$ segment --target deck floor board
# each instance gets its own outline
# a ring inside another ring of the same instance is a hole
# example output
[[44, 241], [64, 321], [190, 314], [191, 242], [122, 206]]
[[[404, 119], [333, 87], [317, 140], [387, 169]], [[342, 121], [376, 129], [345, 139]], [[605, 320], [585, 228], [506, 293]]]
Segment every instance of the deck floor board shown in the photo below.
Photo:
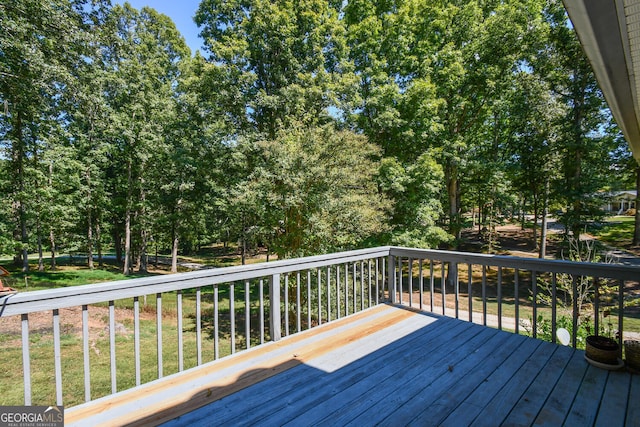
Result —
[[442, 316], [391, 305], [382, 305], [338, 321], [177, 374], [140, 387], [70, 409], [69, 425], [148, 425], [164, 423], [168, 426], [197, 425], [344, 425], [494, 426], [499, 425], [640, 425], [640, 377], [624, 372], [610, 372], [587, 365], [581, 351]]

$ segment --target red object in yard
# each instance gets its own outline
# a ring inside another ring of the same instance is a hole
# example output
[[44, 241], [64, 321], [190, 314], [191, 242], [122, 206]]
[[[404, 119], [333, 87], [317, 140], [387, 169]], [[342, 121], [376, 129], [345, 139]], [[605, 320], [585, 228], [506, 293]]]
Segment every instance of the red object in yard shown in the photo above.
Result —
[[[4, 285], [1, 279], [0, 280], [0, 297], [9, 295], [17, 293], [17, 290], [14, 289], [10, 287]], [[1, 266], [0, 267], [0, 276], [8, 276], [9, 272]]]

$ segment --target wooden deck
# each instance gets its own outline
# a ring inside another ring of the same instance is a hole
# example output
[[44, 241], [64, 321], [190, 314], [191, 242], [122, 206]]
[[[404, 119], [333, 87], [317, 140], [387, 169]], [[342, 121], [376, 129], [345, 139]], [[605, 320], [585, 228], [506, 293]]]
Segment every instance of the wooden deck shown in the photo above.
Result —
[[495, 426], [499, 425], [640, 426], [640, 376], [598, 369], [586, 363], [583, 352], [458, 320], [388, 305], [382, 305], [349, 317], [152, 383], [66, 410], [66, 425], [147, 425], [165, 422], [169, 425], [344, 425], [363, 426], [376, 424], [389, 425]]

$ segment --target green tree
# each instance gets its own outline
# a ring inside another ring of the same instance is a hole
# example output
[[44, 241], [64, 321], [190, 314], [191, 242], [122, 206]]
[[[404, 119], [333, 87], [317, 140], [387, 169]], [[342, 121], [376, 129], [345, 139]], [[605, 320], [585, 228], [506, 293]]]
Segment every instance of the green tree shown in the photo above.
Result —
[[297, 125], [279, 131], [275, 140], [257, 141], [260, 163], [248, 179], [229, 194], [244, 192], [245, 196], [228, 203], [237, 205], [236, 212], [252, 213], [249, 222], [240, 220], [243, 227], [253, 224], [258, 226], [263, 236], [270, 234], [272, 249], [281, 258], [324, 253], [328, 251], [353, 249], [362, 245], [365, 240], [385, 231], [387, 200], [379, 195], [376, 186], [379, 150], [362, 136], [349, 131], [336, 130], [334, 126], [308, 127], [304, 125]]
[[532, 63], [535, 71], [549, 84], [553, 93], [565, 107], [561, 127], [558, 134], [557, 152], [560, 158], [559, 168], [562, 179], [556, 182], [555, 191], [566, 210], [561, 219], [568, 231], [577, 237], [587, 221], [601, 216], [602, 199], [598, 195], [598, 190], [607, 185], [607, 171], [611, 161], [609, 154], [613, 148], [613, 140], [607, 136], [607, 130], [611, 125], [611, 119], [591, 67], [573, 30], [569, 25], [566, 13], [560, 0], [548, 3], [545, 13], [547, 33], [545, 49]]
[[203, 0], [194, 19], [201, 28], [205, 48], [210, 54], [209, 60], [216, 65], [218, 76], [223, 80], [222, 88], [227, 94], [227, 110], [240, 130], [253, 129], [273, 140], [279, 128], [298, 122], [309, 124], [331, 121], [331, 108], [339, 109], [344, 108], [350, 88], [355, 82], [349, 62], [345, 60], [346, 50], [345, 31], [339, 16], [339, 3], [315, 0], [297, 2], [256, 0], [239, 1]]
[[17, 0], [0, 6], [0, 20], [5, 36], [0, 39], [0, 101], [3, 106], [3, 112], [0, 116], [0, 139], [5, 143], [6, 157], [10, 160], [8, 169], [10, 178], [8, 197], [4, 202], [12, 206], [14, 222], [12, 234], [16, 245], [15, 261], [27, 272], [29, 266], [27, 256], [30, 245], [30, 229], [37, 220], [33, 207], [36, 196], [34, 179], [40, 179], [37, 162], [42, 156], [44, 140], [50, 131], [63, 124], [65, 116], [60, 104], [62, 94], [70, 85], [72, 78], [71, 70], [81, 60], [83, 33], [83, 11], [90, 8], [86, 2]]
[[443, 190], [443, 182], [444, 174], [441, 167], [430, 153], [425, 153], [419, 157], [415, 163], [404, 166], [395, 158], [389, 157], [382, 160], [379, 180], [382, 191], [391, 200], [396, 201], [393, 205], [389, 216], [390, 234], [389, 240], [391, 244], [409, 247], [434, 248], [443, 242], [447, 242], [451, 237], [436, 222], [443, 212], [440, 202], [440, 194]]
[[539, 22], [540, 1], [488, 2], [469, 1], [441, 2], [415, 0], [403, 2], [348, 2], [345, 14], [349, 30], [351, 51], [360, 77], [363, 103], [360, 122], [372, 141], [379, 142], [385, 149], [385, 155], [397, 156], [401, 162], [409, 162], [431, 149], [444, 169], [446, 214], [450, 234], [460, 238], [463, 189], [461, 183], [469, 168], [468, 155], [486, 134], [485, 128], [491, 119], [492, 107], [508, 84], [510, 76], [528, 52], [529, 43], [526, 37]]
[[[191, 56], [189, 50], [172, 21], [166, 16], [146, 7], [139, 12], [126, 3], [114, 7], [108, 24], [112, 30], [111, 41], [104, 54], [110, 72], [106, 90], [108, 103], [111, 110], [109, 135], [112, 147], [112, 167], [110, 179], [119, 184], [114, 190], [118, 202], [116, 216], [124, 219], [124, 273], [129, 274], [132, 270], [134, 235], [133, 225], [136, 229], [137, 239], [138, 269], [146, 270], [147, 248], [153, 213], [149, 211], [150, 202], [149, 198], [154, 185], [149, 179], [150, 170], [154, 167], [157, 152], [162, 150], [166, 125], [172, 123], [172, 116], [175, 112], [173, 91], [180, 72], [178, 65], [180, 59]], [[117, 229], [120, 224], [113, 224]]]

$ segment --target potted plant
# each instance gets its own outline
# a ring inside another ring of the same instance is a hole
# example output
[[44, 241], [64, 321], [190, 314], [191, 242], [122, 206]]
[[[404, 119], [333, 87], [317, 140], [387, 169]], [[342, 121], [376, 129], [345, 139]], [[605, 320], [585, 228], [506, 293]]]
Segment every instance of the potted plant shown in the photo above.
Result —
[[[585, 356], [587, 360], [607, 365], [617, 366], [620, 364], [619, 359], [620, 348], [619, 344], [615, 339], [611, 338], [611, 322], [609, 321], [607, 329], [607, 336], [601, 336], [596, 333], [595, 335], [588, 335], [586, 338]], [[608, 317], [610, 313], [609, 310], [603, 310], [603, 318]]]
[[625, 353], [625, 357], [628, 369], [632, 372], [636, 373], [640, 373], [640, 341], [634, 340], [624, 340]]

